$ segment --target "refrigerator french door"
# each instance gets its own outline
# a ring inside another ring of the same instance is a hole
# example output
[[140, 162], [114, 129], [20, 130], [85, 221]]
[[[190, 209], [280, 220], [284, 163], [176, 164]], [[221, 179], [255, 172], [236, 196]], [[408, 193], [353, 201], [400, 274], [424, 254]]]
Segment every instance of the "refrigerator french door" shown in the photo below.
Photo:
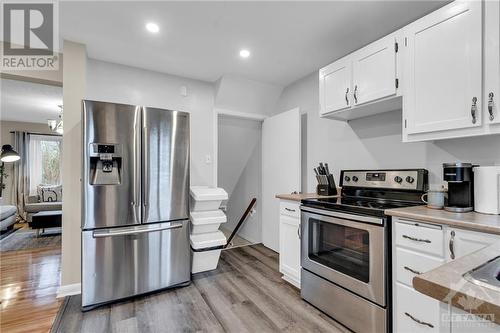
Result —
[[87, 309], [100, 304], [190, 282], [189, 213], [189, 113], [137, 106], [84, 100], [83, 105], [83, 164], [82, 187], [82, 308]]

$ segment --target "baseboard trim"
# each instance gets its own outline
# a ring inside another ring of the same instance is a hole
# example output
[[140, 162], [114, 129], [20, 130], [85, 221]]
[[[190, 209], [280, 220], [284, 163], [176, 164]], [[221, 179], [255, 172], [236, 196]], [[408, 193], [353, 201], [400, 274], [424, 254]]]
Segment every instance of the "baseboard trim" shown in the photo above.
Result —
[[59, 287], [56, 298], [60, 298], [68, 296], [76, 295], [81, 294], [81, 283], [75, 283], [77, 284], [62, 285]]

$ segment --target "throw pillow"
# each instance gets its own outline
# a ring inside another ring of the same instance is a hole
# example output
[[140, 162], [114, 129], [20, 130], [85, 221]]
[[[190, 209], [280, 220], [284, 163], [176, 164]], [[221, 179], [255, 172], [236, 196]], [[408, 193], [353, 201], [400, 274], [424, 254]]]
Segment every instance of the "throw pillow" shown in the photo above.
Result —
[[62, 186], [60, 185], [40, 185], [37, 190], [37, 193], [39, 190], [39, 194], [40, 202], [61, 202], [62, 200]]

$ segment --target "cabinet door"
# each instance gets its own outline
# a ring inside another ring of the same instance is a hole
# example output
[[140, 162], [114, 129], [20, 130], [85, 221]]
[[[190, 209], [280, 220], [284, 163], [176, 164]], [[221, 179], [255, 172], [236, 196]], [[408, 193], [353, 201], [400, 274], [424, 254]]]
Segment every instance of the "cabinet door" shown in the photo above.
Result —
[[352, 61], [353, 65], [353, 100], [355, 105], [361, 104], [369, 102], [396, 94], [396, 64], [395, 35], [392, 34], [377, 41], [365, 47], [354, 53]]
[[351, 59], [347, 57], [339, 60], [323, 68], [319, 72], [319, 83], [320, 105], [320, 114], [323, 114], [349, 108], [352, 104], [350, 99], [351, 91], [351, 79], [352, 75], [351, 66]]
[[467, 2], [455, 1], [409, 25], [405, 30], [408, 53], [405, 78], [408, 88], [405, 92], [405, 112], [407, 123], [407, 133], [421, 133], [481, 126], [482, 46], [482, 22], [481, 1], [475, 1]]
[[449, 228], [446, 233], [447, 243], [447, 253], [446, 260], [453, 260], [474, 252], [492, 244], [498, 240], [500, 236], [495, 235], [458, 229], [453, 229]]
[[280, 272], [284, 274], [286, 279], [298, 287], [300, 287], [300, 240], [299, 233], [300, 219], [284, 215], [280, 215], [280, 254], [279, 258]]
[[486, 109], [486, 118], [488, 122], [497, 124], [500, 123], [500, 1], [485, 1], [485, 41], [484, 39], [485, 62], [484, 66], [485, 72], [485, 84], [483, 109]]

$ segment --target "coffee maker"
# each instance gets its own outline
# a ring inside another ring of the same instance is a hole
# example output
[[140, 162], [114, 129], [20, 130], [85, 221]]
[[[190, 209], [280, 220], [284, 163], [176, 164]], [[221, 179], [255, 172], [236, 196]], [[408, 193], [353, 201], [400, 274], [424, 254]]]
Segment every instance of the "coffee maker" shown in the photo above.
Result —
[[473, 172], [473, 165], [470, 163], [462, 163], [459, 162], [455, 163], [447, 163], [443, 164], [443, 179], [448, 182], [448, 200], [444, 208], [447, 211], [460, 213], [472, 211], [474, 203]]

